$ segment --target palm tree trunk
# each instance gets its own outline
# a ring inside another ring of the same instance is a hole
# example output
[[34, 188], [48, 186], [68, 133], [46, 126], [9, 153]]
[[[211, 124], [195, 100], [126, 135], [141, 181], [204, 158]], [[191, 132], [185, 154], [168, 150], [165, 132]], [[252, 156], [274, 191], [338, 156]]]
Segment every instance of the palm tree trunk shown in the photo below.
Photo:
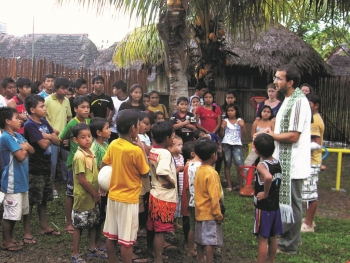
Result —
[[167, 75], [169, 79], [170, 89], [170, 99], [169, 97], [170, 113], [177, 111], [176, 110], [176, 102], [179, 97], [188, 97], [188, 80], [186, 74], [186, 65], [185, 60], [186, 37], [187, 33], [186, 28], [187, 28], [186, 21], [186, 11], [180, 0], [175, 0], [172, 6], [168, 4], [166, 14], [161, 14], [159, 19], [158, 30], [165, 47], [165, 67]]

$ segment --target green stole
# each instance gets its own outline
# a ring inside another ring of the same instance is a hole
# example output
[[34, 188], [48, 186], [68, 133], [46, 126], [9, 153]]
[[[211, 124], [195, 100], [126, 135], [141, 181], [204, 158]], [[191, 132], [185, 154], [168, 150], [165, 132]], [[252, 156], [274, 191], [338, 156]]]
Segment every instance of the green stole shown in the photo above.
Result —
[[[279, 142], [279, 161], [281, 165], [282, 169], [282, 180], [280, 188], [280, 192], [279, 197], [282, 222], [289, 223], [294, 222], [293, 212], [291, 198], [291, 171], [292, 151], [293, 143], [287, 143]], [[280, 124], [280, 133], [284, 133], [289, 132], [290, 120], [293, 108], [295, 104], [301, 98], [305, 97], [301, 90], [297, 87], [291, 95], [286, 107], [283, 112]]]

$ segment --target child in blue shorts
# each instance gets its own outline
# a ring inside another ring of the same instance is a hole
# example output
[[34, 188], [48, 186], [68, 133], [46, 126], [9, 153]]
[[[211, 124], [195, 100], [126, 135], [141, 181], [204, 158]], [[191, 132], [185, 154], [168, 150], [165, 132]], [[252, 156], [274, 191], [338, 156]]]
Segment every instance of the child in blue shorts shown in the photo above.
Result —
[[279, 206], [279, 191], [281, 183], [282, 171], [279, 161], [272, 157], [275, 148], [273, 139], [269, 134], [262, 133], [257, 136], [254, 141], [255, 149], [256, 152], [262, 160], [257, 166], [257, 171], [256, 175], [254, 203], [256, 208], [255, 211], [255, 219], [254, 232], [258, 237], [258, 263], [264, 263], [268, 256], [267, 262], [272, 263], [274, 262], [277, 249], [277, 241], [276, 236], [283, 234], [282, 224]]

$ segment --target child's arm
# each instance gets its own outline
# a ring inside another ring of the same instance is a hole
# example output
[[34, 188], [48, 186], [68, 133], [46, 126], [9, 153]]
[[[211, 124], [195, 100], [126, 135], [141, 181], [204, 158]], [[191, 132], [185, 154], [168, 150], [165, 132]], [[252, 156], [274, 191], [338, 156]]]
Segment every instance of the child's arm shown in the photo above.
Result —
[[252, 126], [251, 133], [252, 139], [253, 137], [256, 132], [256, 128], [259, 120], [257, 119], [256, 119], [253, 124]]
[[174, 129], [177, 130], [182, 128], [188, 125], [190, 125], [190, 121], [191, 120], [187, 119], [186, 120], [182, 122], [182, 121], [178, 119], [175, 124], [173, 124]]
[[243, 131], [243, 135], [247, 137], [247, 133], [244, 120], [242, 119], [241, 118], [238, 122], [238, 123], [241, 127]]
[[221, 223], [223, 219], [223, 215], [222, 215], [219, 202], [222, 197], [221, 192], [221, 190], [219, 184], [220, 182], [218, 174], [211, 174], [213, 175], [207, 178], [209, 179], [207, 183], [209, 197], [211, 201], [211, 212], [215, 220], [219, 223]]
[[158, 173], [157, 177], [158, 176], [165, 181], [167, 182], [163, 183], [162, 182], [162, 187], [165, 188], [170, 189], [175, 188], [175, 182], [173, 181], [169, 175], [159, 175]]
[[176, 168], [176, 172], [178, 175], [179, 172], [183, 172], [184, 170], [184, 166], [179, 166]]
[[259, 192], [257, 195], [257, 200], [260, 201], [267, 198], [269, 193], [272, 182], [272, 176], [270, 172], [267, 169], [264, 164], [260, 163], [259, 163], [257, 167], [257, 169], [259, 173], [260, 178], [264, 183], [264, 192]]
[[225, 135], [225, 129], [227, 125], [227, 121], [223, 120], [221, 124], [221, 128], [220, 129], [219, 134], [221, 137], [222, 139]]
[[200, 108], [199, 106], [196, 111], [196, 123], [197, 128], [201, 129], [202, 130], [206, 133], [209, 133], [209, 131], [207, 130], [199, 124], [200, 119], [200, 115], [201, 114], [197, 113], [197, 111], [201, 109]]
[[213, 131], [211, 132], [213, 133], [217, 133], [215, 132], [219, 131], [220, 128], [222, 123], [220, 122], [222, 122], [222, 118], [221, 114], [222, 113], [218, 114], [217, 119], [217, 124]]
[[85, 173], [79, 173], [78, 176], [78, 181], [79, 183], [84, 189], [86, 191], [92, 195], [94, 199], [95, 203], [100, 202], [101, 198], [98, 192], [96, 192], [86, 180], [85, 175]]
[[34, 154], [34, 149], [28, 142], [24, 142], [18, 146], [20, 146], [22, 148], [14, 152], [13, 153], [13, 154], [17, 160], [21, 162], [25, 160], [25, 159], [28, 155], [29, 154]]
[[50, 145], [52, 142], [55, 145], [60, 145], [60, 141], [58, 137], [55, 133], [48, 134], [44, 132], [42, 132], [43, 139], [37, 141], [38, 145], [43, 149], [47, 149]]

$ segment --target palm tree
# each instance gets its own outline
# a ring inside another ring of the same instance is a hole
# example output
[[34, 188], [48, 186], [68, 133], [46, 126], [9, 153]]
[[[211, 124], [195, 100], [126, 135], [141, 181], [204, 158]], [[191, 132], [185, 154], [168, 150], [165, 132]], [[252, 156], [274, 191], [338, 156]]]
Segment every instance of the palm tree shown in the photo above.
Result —
[[[170, 87], [170, 104], [171, 110], [175, 110], [177, 97], [188, 95], [187, 87], [188, 83], [186, 75], [186, 44], [189, 37], [189, 31], [188, 20], [193, 22], [196, 20], [200, 21], [200, 25], [205, 44], [204, 47], [219, 38], [221, 33], [222, 27], [226, 28], [231, 35], [239, 31], [244, 32], [247, 27], [261, 28], [272, 21], [280, 21], [286, 19], [291, 13], [291, 3], [303, 3], [309, 0], [216, 0], [212, 1], [206, 0], [167, 0], [167, 3], [163, 0], [77, 0], [83, 4], [94, 5], [100, 10], [107, 6], [114, 6], [117, 12], [129, 12], [130, 16], [134, 15], [141, 20], [142, 26], [158, 23], [157, 29], [164, 45], [165, 55], [165, 68], [169, 79]], [[335, 7], [346, 13], [350, 10], [350, 1], [346, 0], [336, 0], [310, 1], [310, 5], [315, 6], [316, 12], [325, 2], [328, 10], [331, 14]], [[216, 71], [211, 68], [206, 69], [208, 73], [215, 72], [204, 79], [208, 82], [212, 82], [215, 77]], [[61, 2], [70, 0], [57, 0]], [[206, 68], [208, 63], [204, 63]]]

